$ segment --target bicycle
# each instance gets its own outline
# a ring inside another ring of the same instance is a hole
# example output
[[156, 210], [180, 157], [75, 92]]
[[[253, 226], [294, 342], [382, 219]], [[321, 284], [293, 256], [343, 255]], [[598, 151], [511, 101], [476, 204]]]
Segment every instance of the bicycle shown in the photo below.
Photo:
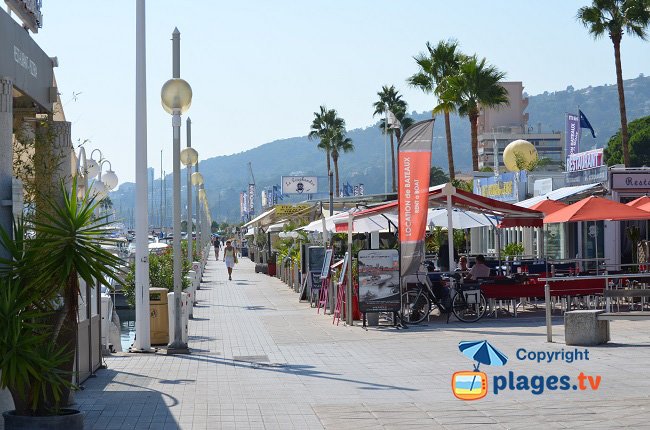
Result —
[[[452, 313], [461, 322], [475, 322], [484, 316], [487, 308], [487, 302], [478, 285], [467, 285], [459, 284], [453, 296], [448, 293], [442, 279], [434, 279], [429, 272], [420, 272], [415, 275], [418, 281], [416, 287], [408, 289], [402, 295], [402, 308], [400, 314], [402, 321], [408, 324], [417, 324], [423, 321], [436, 307], [443, 314], [447, 314], [447, 323]], [[426, 260], [424, 264], [428, 269], [432, 269], [432, 262]], [[460, 280], [460, 275], [451, 276]], [[424, 276], [423, 281], [420, 276]], [[434, 290], [438, 291], [437, 295]]]

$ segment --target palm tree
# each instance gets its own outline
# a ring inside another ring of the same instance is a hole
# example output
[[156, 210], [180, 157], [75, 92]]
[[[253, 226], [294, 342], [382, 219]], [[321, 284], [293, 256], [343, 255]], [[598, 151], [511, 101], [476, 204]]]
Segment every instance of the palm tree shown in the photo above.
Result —
[[326, 152], [327, 172], [328, 176], [332, 168], [330, 162], [332, 149], [331, 145], [331, 141], [338, 129], [346, 127], [344, 121], [340, 118], [338, 118], [336, 110], [330, 109], [329, 111], [325, 105], [320, 105], [320, 112], [314, 112], [314, 119], [310, 128], [311, 132], [307, 135], [309, 140], [319, 139], [318, 148]]
[[406, 116], [406, 103], [404, 109], [400, 109], [393, 112], [396, 118], [400, 123], [402, 127], [394, 129], [398, 145], [405, 130], [409, 128], [415, 121], [410, 117]]
[[474, 171], [478, 171], [478, 119], [480, 112], [480, 108], [492, 108], [509, 103], [507, 90], [498, 83], [506, 76], [494, 66], [488, 65], [485, 58], [480, 60], [475, 56], [466, 58], [461, 64], [458, 75], [452, 76], [445, 80], [445, 86], [440, 98], [448, 103], [453, 103], [461, 116], [467, 116], [470, 122], [471, 130], [472, 163]]
[[375, 109], [373, 116], [378, 115], [385, 115], [387, 109], [394, 114], [396, 118], [401, 124], [401, 128], [387, 128], [385, 122], [385, 118], [380, 121], [379, 127], [385, 135], [386, 131], [390, 137], [392, 171], [392, 190], [394, 193], [397, 189], [396, 182], [396, 166], [394, 136], [396, 136], [399, 143], [402, 130], [404, 130], [414, 122], [411, 118], [406, 117], [407, 104], [392, 84], [390, 87], [384, 85], [381, 91], [377, 93], [379, 100], [372, 105]]
[[420, 88], [424, 93], [433, 93], [437, 95], [439, 100], [438, 104], [433, 110], [434, 114], [442, 112], [444, 116], [448, 157], [449, 177], [453, 180], [455, 176], [455, 170], [453, 156], [453, 152], [449, 114], [455, 111], [456, 107], [454, 103], [440, 98], [444, 91], [446, 79], [457, 74], [461, 63], [465, 56], [458, 51], [458, 42], [452, 39], [448, 41], [441, 41], [433, 48], [428, 41], [426, 45], [428, 53], [421, 53], [414, 58], [420, 68], [419, 72], [411, 76], [407, 81], [410, 85]]
[[345, 136], [346, 131], [344, 127], [338, 129], [331, 140], [331, 155], [334, 166], [335, 184], [337, 192], [340, 191], [338, 163], [339, 157], [341, 153], [347, 153], [353, 151], [354, 147], [351, 139]]
[[646, 28], [650, 22], [650, 2], [646, 0], [593, 0], [592, 5], [583, 7], [578, 10], [577, 17], [595, 39], [607, 34], [613, 43], [619, 103], [621, 126], [621, 135], [623, 156], [625, 167], [630, 166], [630, 160], [628, 144], [629, 141], [620, 52], [620, 45], [624, 31], [645, 40], [647, 36]]

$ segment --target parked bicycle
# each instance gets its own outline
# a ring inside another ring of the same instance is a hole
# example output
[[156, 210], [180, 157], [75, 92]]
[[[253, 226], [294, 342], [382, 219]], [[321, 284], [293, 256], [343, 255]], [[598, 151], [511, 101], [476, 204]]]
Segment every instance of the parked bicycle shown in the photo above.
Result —
[[[425, 261], [423, 265], [430, 271], [426, 272], [418, 272], [416, 276], [418, 281], [416, 286], [408, 288], [402, 295], [402, 308], [399, 316], [406, 324], [417, 324], [424, 321], [436, 307], [441, 314], [447, 314], [447, 322], [452, 314], [461, 322], [475, 322], [484, 316], [487, 308], [487, 302], [478, 284], [466, 284], [458, 283], [452, 295], [440, 275], [430, 273], [434, 266], [432, 261]], [[454, 277], [460, 281], [460, 274]]]

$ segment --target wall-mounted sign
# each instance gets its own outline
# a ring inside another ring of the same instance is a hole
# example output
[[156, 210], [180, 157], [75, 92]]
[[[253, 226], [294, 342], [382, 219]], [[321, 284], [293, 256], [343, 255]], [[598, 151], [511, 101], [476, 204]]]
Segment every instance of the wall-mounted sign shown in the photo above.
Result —
[[275, 216], [289, 216], [298, 213], [303, 212], [311, 208], [313, 205], [306, 204], [302, 204], [294, 205], [282, 204], [284, 205], [275, 205]]
[[5, 2], [8, 6], [19, 18], [22, 21], [23, 25], [34, 33], [37, 33], [39, 28], [42, 28], [43, 19], [41, 10], [42, 6], [42, 0], [5, 0]]
[[534, 197], [541, 195], [547, 194], [553, 190], [553, 178], [545, 178], [541, 179], [535, 180], [533, 185], [534, 189], [533, 194]]
[[[41, 49], [25, 30], [8, 15], [4, 10], [0, 9], [0, 77], [8, 77], [12, 79], [14, 87], [37, 103], [43, 108], [50, 112], [52, 111], [52, 104], [56, 96], [56, 91], [53, 87], [53, 63], [49, 56]], [[33, 3], [23, 1], [6, 1], [13, 8], [14, 4]]]
[[386, 250], [361, 250], [359, 253], [359, 308], [361, 312], [377, 312], [398, 311], [400, 307], [399, 253], [397, 249], [390, 249]]
[[313, 194], [317, 192], [318, 188], [318, 178], [314, 176], [282, 176], [281, 180], [282, 188], [282, 194]]
[[610, 189], [617, 191], [646, 191], [650, 190], [650, 171], [644, 172], [612, 172], [610, 184]]
[[567, 172], [573, 172], [597, 168], [603, 166], [604, 162], [604, 152], [602, 148], [578, 153], [569, 156], [567, 162]]
[[493, 176], [485, 178], [475, 178], [473, 182], [474, 186], [474, 193], [500, 201], [511, 202], [516, 202], [523, 199], [525, 195], [526, 182], [527, 178], [526, 171], [521, 171], [517, 172], [511, 172], [503, 173], [497, 176]]
[[608, 167], [605, 165], [599, 167], [591, 169], [574, 171], [575, 172], [567, 172], [565, 182], [567, 186], [581, 185], [588, 184], [599, 183], [603, 183], [607, 182]]

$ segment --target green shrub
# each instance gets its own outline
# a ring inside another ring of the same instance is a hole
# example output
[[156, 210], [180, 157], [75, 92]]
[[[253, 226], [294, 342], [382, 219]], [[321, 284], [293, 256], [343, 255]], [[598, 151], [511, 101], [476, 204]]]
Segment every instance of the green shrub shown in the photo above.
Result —
[[[149, 259], [149, 279], [151, 288], [166, 288], [170, 293], [174, 291], [173, 271], [173, 250], [170, 248], [161, 254], [150, 254]], [[129, 305], [135, 307], [135, 265], [131, 264], [128, 271], [123, 288], [123, 293]], [[182, 265], [182, 289], [184, 290], [190, 286], [190, 282], [186, 278], [191, 268], [191, 264], [187, 259], [185, 254], [183, 254]]]

